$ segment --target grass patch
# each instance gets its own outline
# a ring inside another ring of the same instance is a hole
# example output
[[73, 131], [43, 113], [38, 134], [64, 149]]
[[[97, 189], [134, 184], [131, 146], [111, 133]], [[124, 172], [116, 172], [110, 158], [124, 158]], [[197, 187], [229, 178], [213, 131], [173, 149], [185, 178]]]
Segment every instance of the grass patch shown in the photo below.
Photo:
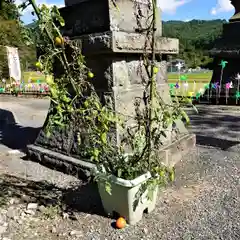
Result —
[[[189, 82], [193, 82], [195, 80], [197, 83], [198, 81], [205, 82], [210, 82], [212, 76], [212, 72], [209, 72], [205, 73], [191, 73], [181, 74], [187, 76]], [[168, 76], [168, 82], [172, 83], [173, 82], [177, 81], [179, 79], [179, 75], [176, 73], [169, 73]]]
[[36, 82], [37, 80], [41, 80], [39, 81], [43, 82], [45, 81], [45, 77], [42, 73], [31, 71], [33, 72], [24, 72], [23, 75], [23, 80], [26, 84], [30, 78], [31, 80], [31, 82]]

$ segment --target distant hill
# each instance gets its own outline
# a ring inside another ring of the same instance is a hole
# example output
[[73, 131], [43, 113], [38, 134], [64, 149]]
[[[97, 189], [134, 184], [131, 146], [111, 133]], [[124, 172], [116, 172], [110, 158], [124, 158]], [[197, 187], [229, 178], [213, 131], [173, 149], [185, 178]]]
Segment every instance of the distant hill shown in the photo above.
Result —
[[221, 36], [223, 24], [227, 22], [226, 20], [217, 19], [215, 20], [193, 20], [188, 22], [180, 21], [163, 21], [163, 35], [167, 37], [171, 37], [178, 38], [180, 42], [180, 54], [176, 57], [184, 59], [189, 67], [194, 67], [198, 66], [211, 67], [211, 59], [208, 55], [208, 51], [213, 47], [215, 40]]

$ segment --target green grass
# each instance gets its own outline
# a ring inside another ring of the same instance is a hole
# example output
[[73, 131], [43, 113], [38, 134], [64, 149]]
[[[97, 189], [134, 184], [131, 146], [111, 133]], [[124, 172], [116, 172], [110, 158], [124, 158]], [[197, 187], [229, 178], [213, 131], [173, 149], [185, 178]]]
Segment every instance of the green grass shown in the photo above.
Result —
[[[188, 82], [191, 82], [195, 80], [197, 83], [197, 81], [206, 82], [210, 82], [212, 76], [212, 72], [209, 72], [205, 73], [192, 73], [180, 74], [183, 75], [187, 76]], [[168, 76], [168, 82], [171, 83], [172, 83], [178, 80], [179, 79], [179, 75], [176, 73], [169, 73]]]
[[[186, 91], [184, 88], [184, 81], [180, 81], [179, 84], [180, 88], [178, 89], [174, 89], [174, 93], [179, 96], [183, 95], [184, 96], [189, 95], [189, 92], [194, 92], [193, 96], [195, 96], [198, 91], [202, 88], [204, 88], [204, 85], [210, 82], [212, 76], [212, 72], [209, 72], [205, 73], [193, 73], [181, 74], [187, 76], [188, 87]], [[177, 73], [171, 74], [168, 74], [168, 83], [175, 83], [179, 80], [179, 76]], [[195, 80], [195, 84], [194, 86], [194, 82]]]
[[[189, 92], [194, 92], [193, 96], [194, 95], [198, 92], [200, 88], [204, 88], [204, 86], [205, 84], [210, 82], [212, 74], [212, 72], [207, 72], [209, 73], [190, 73], [184, 74], [182, 75], [186, 75], [188, 80], [188, 87], [187, 91], [185, 90], [183, 84], [185, 83], [182, 81], [179, 82], [180, 88], [181, 89], [176, 89], [174, 90], [175, 94], [180, 95], [189, 95]], [[24, 72], [23, 75], [23, 80], [26, 84], [30, 78], [32, 82], [36, 82], [37, 80], [41, 80], [39, 81], [44, 82], [45, 80], [45, 76], [40, 73], [36, 72], [32, 71], [34, 72]], [[168, 75], [168, 83], [175, 83], [178, 81], [179, 77], [180, 76], [176, 73], [172, 74], [173, 73], [169, 74]], [[196, 83], [194, 87], [194, 79]]]
[[32, 82], [36, 82], [37, 80], [41, 80], [41, 82], [44, 82], [45, 80], [45, 78], [43, 74], [36, 72], [24, 72], [23, 75], [23, 80], [26, 84], [30, 78]]

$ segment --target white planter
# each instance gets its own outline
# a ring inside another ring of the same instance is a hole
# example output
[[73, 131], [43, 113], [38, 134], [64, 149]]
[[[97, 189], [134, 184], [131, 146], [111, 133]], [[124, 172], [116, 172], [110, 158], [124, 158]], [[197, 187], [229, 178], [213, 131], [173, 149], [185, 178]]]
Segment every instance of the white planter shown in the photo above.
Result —
[[144, 183], [151, 177], [150, 173], [140, 176], [133, 180], [126, 180], [112, 176], [111, 179], [111, 195], [106, 192], [104, 183], [98, 180], [98, 187], [100, 195], [104, 209], [107, 214], [112, 215], [114, 212], [125, 218], [127, 222], [131, 225], [136, 223], [142, 219], [143, 212], [147, 211], [149, 213], [154, 210], [156, 204], [158, 189], [158, 187], [156, 187], [153, 193], [153, 198], [150, 200], [147, 196], [148, 191], [145, 191], [140, 199], [136, 205], [136, 194], [143, 183]]

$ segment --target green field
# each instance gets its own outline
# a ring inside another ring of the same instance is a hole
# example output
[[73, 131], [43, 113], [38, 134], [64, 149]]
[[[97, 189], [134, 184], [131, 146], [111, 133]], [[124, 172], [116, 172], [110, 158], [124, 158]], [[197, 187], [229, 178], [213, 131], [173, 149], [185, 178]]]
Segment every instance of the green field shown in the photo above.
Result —
[[[195, 73], [181, 74], [187, 76], [188, 88], [184, 88], [184, 85], [185, 81], [179, 81], [179, 84], [180, 88], [178, 89], [174, 89], [175, 96], [176, 95], [182, 95], [184, 96], [189, 95], [189, 92], [194, 92], [193, 96], [202, 88], [204, 88], [204, 85], [210, 82], [212, 76], [212, 72], [209, 72], [205, 73]], [[179, 79], [179, 75], [177, 74], [168, 74], [168, 83], [172, 83], [176, 84], [177, 83]], [[195, 80], [195, 85], [194, 83]]]
[[23, 80], [26, 84], [30, 78], [32, 82], [36, 82], [37, 80], [41, 80], [39, 81], [44, 82], [45, 78], [44, 75], [40, 74], [42, 73], [34, 72], [24, 72], [23, 75]]
[[[204, 88], [204, 85], [210, 82], [212, 74], [212, 72], [207, 72], [209, 73], [195, 73], [181, 74], [187, 76], [188, 88], [184, 88], [184, 85], [185, 81], [179, 81], [180, 88], [178, 89], [174, 89], [175, 94], [180, 95], [188, 95], [190, 91], [195, 93], [194, 94], [199, 91], [200, 88]], [[35, 82], [39, 79], [43, 83], [45, 78], [41, 73], [35, 72], [24, 72], [23, 75], [23, 80], [26, 84], [30, 78], [31, 82]], [[172, 74], [168, 74], [168, 83], [172, 83], [176, 84], [177, 83], [179, 79], [179, 75], [175, 73], [175, 74], [170, 73]], [[195, 80], [195, 85], [194, 83]]]
[[[197, 83], [197, 81], [208, 82], [210, 81], [212, 76], [212, 72], [209, 72], [205, 73], [194, 73], [180, 74], [183, 75], [187, 76], [188, 82], [194, 81], [194, 79]], [[168, 80], [171, 84], [174, 80], [175, 81], [179, 79], [179, 75], [176, 73], [169, 73], [168, 76]]]

